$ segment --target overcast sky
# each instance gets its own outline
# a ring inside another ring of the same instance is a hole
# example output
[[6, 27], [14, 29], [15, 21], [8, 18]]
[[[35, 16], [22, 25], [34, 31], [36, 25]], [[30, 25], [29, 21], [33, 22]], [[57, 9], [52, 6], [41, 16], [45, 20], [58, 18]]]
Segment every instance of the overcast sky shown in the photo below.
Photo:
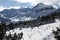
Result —
[[6, 9], [7, 7], [7, 9], [10, 8], [16, 8], [17, 9], [23, 7], [30, 7], [34, 6], [39, 3], [43, 3], [48, 4], [56, 3], [60, 2], [59, 0], [0, 0], [0, 10]]

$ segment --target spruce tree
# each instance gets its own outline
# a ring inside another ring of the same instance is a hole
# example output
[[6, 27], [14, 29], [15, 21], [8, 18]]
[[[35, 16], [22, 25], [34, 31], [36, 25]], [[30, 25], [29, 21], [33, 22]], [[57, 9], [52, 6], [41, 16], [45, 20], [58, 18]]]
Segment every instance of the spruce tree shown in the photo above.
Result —
[[57, 27], [57, 31], [53, 31], [54, 37], [56, 40], [60, 40], [60, 29], [58, 28]]
[[6, 30], [6, 26], [5, 22], [2, 21], [0, 24], [0, 40], [3, 40], [4, 35], [5, 37]]

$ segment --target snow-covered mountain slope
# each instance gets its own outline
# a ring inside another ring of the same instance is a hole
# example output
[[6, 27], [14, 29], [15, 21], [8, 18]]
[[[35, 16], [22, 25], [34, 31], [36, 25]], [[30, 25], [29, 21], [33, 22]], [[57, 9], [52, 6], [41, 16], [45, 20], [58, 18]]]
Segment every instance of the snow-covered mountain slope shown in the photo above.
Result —
[[2, 21], [7, 22], [11, 22], [11, 20], [3, 16], [5, 15], [1, 14], [0, 15], [0, 23]]
[[[21, 40], [55, 40], [52, 34], [52, 30], [58, 30], [55, 28], [60, 26], [60, 22], [58, 20], [57, 22], [49, 24], [43, 25], [38, 27], [30, 28], [31, 27], [27, 28], [22, 28], [22, 30], [19, 29], [21, 28], [15, 28], [17, 29], [10, 30], [6, 32], [6, 35], [9, 35], [10, 32], [12, 36], [13, 34], [16, 33], [17, 33], [18, 36], [18, 32], [19, 33], [23, 32], [23, 38]], [[51, 39], [49, 39], [49, 38], [50, 38]]]
[[25, 16], [25, 12], [31, 9], [29, 8], [22, 8], [20, 9], [6, 9], [0, 12], [0, 14], [3, 14], [3, 16], [9, 19], [11, 18], [18, 19], [19, 18], [20, 20], [20, 18]]
[[34, 20], [32, 19], [34, 18], [24, 16], [24, 17], [19, 18], [21, 19], [17, 18], [8, 18], [13, 22], [24, 21]]
[[34, 8], [33, 6], [33, 9], [34, 11], [38, 11], [47, 10], [54, 9], [53, 6], [50, 5], [46, 5], [42, 3], [37, 4]]
[[46, 5], [42, 3], [40, 3], [38, 4], [32, 8], [32, 10], [27, 12], [26, 14], [31, 17], [36, 18], [39, 16], [42, 16], [47, 14], [53, 11], [54, 10], [56, 10], [50, 5]]
[[57, 9], [59, 9], [60, 7], [60, 1], [56, 1], [58, 2], [54, 2], [53, 4], [50, 4]]

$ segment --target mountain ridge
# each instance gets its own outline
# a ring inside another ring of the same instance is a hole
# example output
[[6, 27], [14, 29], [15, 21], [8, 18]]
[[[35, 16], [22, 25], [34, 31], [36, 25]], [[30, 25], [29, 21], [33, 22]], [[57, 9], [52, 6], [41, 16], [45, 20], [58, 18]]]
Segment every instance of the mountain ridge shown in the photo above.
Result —
[[[4, 17], [11, 20], [12, 19], [19, 19], [19, 22], [21, 20], [26, 21], [24, 20], [26, 19], [22, 20], [24, 19], [22, 17], [28, 18], [31, 17], [29, 18], [34, 19], [38, 18], [39, 15], [40, 17], [45, 15], [49, 13], [47, 12], [52, 12], [52, 11], [57, 9], [52, 8], [54, 7], [50, 5], [46, 5], [42, 3], [40, 3], [38, 4], [32, 8], [27, 8], [15, 9], [8, 9], [10, 10], [6, 9], [0, 12], [1, 15], [2, 13]], [[22, 19], [21, 19], [21, 18], [22, 18]]]

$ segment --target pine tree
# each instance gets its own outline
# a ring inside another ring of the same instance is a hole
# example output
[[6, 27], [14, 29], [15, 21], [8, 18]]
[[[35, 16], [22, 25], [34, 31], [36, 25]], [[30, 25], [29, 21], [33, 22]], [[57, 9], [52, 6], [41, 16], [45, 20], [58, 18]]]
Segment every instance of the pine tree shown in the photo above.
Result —
[[6, 40], [10, 40], [12, 37], [11, 36], [11, 32], [7, 37], [6, 35]]
[[2, 21], [0, 24], [0, 40], [3, 40], [3, 38], [6, 32], [6, 26], [5, 22]]
[[14, 23], [11, 23], [7, 26], [11, 29], [14, 29], [15, 27]]
[[54, 37], [57, 39], [55, 40], [60, 40], [60, 29], [58, 28], [57, 27], [57, 31], [53, 31]]

